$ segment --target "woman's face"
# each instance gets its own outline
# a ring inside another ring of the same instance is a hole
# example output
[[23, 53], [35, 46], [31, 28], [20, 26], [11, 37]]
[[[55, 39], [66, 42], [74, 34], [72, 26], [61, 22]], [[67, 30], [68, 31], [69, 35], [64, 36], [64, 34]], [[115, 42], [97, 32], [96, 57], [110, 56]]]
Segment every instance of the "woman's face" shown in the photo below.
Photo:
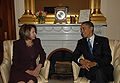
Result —
[[36, 38], [36, 35], [35, 28], [31, 28], [30, 35], [30, 39], [32, 40]]

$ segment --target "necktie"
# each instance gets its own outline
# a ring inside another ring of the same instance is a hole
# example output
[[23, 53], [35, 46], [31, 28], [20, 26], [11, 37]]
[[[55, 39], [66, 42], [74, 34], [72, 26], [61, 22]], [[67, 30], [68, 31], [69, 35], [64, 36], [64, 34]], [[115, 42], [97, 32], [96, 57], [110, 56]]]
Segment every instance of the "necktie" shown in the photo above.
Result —
[[90, 39], [88, 39], [88, 45], [92, 56], [93, 56], [93, 52], [92, 49], [93, 51], [91, 44]]

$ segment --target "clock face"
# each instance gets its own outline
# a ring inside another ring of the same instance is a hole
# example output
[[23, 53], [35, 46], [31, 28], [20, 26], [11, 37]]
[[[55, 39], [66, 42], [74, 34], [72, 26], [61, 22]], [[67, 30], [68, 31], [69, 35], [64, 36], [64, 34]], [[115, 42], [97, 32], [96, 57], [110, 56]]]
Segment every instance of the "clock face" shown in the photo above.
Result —
[[58, 11], [56, 15], [56, 17], [60, 20], [64, 19], [65, 17], [65, 12], [63, 11]]

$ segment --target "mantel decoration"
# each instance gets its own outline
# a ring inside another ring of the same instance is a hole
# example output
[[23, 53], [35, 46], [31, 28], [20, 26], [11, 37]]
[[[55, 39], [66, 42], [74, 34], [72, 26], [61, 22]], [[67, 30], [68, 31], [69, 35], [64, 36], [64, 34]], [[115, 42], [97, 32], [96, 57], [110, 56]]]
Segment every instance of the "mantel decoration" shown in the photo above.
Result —
[[45, 17], [47, 16], [47, 12], [46, 12], [39, 10], [38, 13], [37, 11], [35, 15], [38, 20], [39, 25], [40, 24], [44, 24], [45, 22]]

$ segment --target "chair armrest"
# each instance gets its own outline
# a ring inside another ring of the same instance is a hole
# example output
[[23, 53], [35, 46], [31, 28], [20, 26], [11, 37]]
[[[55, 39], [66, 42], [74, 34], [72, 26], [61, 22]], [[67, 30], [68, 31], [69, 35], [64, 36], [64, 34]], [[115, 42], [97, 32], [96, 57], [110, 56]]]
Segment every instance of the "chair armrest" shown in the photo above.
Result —
[[11, 59], [12, 61], [13, 49], [13, 41], [15, 40], [7, 40], [3, 42], [4, 48], [4, 52], [3, 61], [1, 65], [0, 66], [0, 70], [2, 79], [4, 83], [8, 83], [9, 80], [10, 70], [12, 62]]
[[114, 68], [114, 74], [113, 72], [114, 76], [114, 83], [120, 83], [120, 44], [119, 44], [115, 51], [114, 56], [114, 60], [113, 64]]
[[41, 68], [40, 74], [46, 79], [44, 80], [48, 80], [49, 70], [50, 65], [50, 61], [49, 60], [45, 60], [44, 66], [45, 67]]
[[0, 83], [3, 83], [3, 80], [0, 73]]
[[114, 69], [114, 83], [120, 83], [120, 63], [116, 69]]
[[115, 60], [113, 65], [114, 67], [114, 83], [120, 83], [120, 54]]
[[73, 71], [74, 80], [77, 80], [79, 74], [80, 68], [74, 61], [72, 61], [72, 65]]

